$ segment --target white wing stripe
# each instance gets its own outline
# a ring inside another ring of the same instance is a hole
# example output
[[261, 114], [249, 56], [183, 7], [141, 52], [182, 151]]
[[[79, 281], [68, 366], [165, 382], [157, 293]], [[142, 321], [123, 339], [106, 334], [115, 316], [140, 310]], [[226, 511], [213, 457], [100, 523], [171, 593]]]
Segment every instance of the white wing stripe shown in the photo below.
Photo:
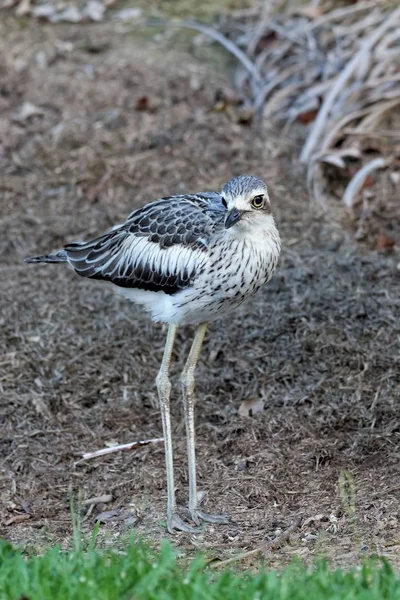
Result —
[[[145, 238], [138, 238], [132, 235], [126, 238], [119, 249], [118, 253], [119, 255], [117, 261], [115, 254], [110, 256], [107, 251], [96, 256], [96, 260], [87, 261], [88, 263], [97, 262], [98, 265], [95, 271], [110, 275], [116, 272], [119, 276], [123, 277], [128, 271], [132, 264], [136, 267], [146, 267], [150, 270], [167, 276], [173, 274], [183, 277], [185, 273], [190, 276], [197, 270], [197, 267], [203, 264], [205, 259], [204, 252], [198, 249], [187, 248], [180, 245], [176, 245], [166, 248], [160, 248], [158, 244], [154, 242], [150, 242]], [[112, 268], [108, 274], [107, 271], [112, 265]], [[107, 260], [101, 264], [103, 259]]]

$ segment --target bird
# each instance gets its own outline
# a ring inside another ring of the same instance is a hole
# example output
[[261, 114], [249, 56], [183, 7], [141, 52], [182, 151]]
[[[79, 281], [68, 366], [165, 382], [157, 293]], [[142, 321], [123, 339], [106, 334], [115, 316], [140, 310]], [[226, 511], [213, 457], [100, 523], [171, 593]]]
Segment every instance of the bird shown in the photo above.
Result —
[[[230, 523], [228, 516], [208, 514], [201, 509], [197, 492], [196, 475], [194, 410], [195, 371], [208, 324], [239, 306], [271, 278], [276, 268], [281, 248], [281, 241], [272, 211], [267, 185], [260, 178], [250, 175], [240, 175], [230, 179], [219, 192], [189, 193], [156, 199], [133, 211], [124, 222], [98, 237], [86, 242], [68, 243], [62, 250], [46, 255], [29, 257], [24, 260], [29, 263], [67, 263], [79, 276], [108, 282], [117, 291], [149, 312], [153, 321], [165, 323], [168, 327], [163, 355], [156, 382], [160, 406], [165, 450], [167, 490], [167, 528], [170, 533], [177, 531], [192, 532], [198, 531], [203, 522]], [[196, 326], [194, 337], [181, 377], [187, 445], [189, 498], [188, 510], [193, 526], [181, 518], [176, 504], [170, 410], [171, 384], [169, 374], [177, 328], [184, 325]]]

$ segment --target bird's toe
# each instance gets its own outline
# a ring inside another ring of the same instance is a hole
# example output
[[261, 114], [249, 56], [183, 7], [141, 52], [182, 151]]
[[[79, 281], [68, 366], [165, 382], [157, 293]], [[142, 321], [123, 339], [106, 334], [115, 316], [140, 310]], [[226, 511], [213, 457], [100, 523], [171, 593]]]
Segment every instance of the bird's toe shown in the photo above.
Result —
[[193, 519], [197, 526], [192, 526], [187, 524], [175, 513], [171, 514], [173, 515], [167, 517], [167, 527], [168, 531], [172, 534], [176, 531], [181, 531], [189, 533], [198, 533], [202, 531], [202, 528], [198, 526], [200, 523], [199, 519]]
[[195, 523], [199, 523], [200, 521], [204, 521], [209, 523], [218, 524], [228, 524], [232, 521], [228, 516], [224, 515], [214, 515], [206, 513], [204, 511], [197, 509], [190, 511], [190, 513], [192, 518]]

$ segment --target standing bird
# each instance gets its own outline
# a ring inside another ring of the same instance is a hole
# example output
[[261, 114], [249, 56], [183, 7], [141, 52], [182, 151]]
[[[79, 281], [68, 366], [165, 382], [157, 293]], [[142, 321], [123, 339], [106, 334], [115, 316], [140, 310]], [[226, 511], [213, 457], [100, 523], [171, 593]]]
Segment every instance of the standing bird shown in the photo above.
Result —
[[124, 223], [115, 227], [107, 233], [89, 242], [68, 244], [58, 253], [25, 259], [30, 263], [66, 263], [81, 276], [111, 282], [125, 297], [144, 306], [154, 320], [169, 324], [163, 358], [156, 382], [160, 402], [165, 449], [167, 484], [167, 528], [171, 534], [175, 529], [190, 532], [197, 530], [181, 520], [176, 508], [170, 414], [171, 383], [168, 376], [177, 326], [188, 324], [198, 326], [181, 378], [187, 439], [189, 490], [189, 513], [197, 527], [203, 521], [214, 523], [230, 522], [225, 516], [205, 514], [200, 508], [197, 496], [194, 427], [194, 373], [208, 323], [238, 306], [270, 279], [276, 267], [280, 251], [280, 238], [271, 210], [267, 187], [264, 182], [254, 176], [237, 176], [226, 183], [220, 194], [212, 192], [181, 195], [158, 199], [132, 212]]

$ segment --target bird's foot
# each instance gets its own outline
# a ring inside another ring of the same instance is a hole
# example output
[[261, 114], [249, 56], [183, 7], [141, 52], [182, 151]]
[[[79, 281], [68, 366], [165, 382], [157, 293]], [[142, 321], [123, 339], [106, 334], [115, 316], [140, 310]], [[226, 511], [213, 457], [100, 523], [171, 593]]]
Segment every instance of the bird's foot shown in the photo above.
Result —
[[180, 518], [178, 514], [174, 512], [167, 517], [167, 528], [169, 533], [173, 534], [175, 530], [182, 531], [188, 533], [198, 533], [202, 531], [202, 527], [199, 527], [200, 523], [198, 520], [197, 523], [194, 519], [196, 526], [192, 526], [187, 524]]
[[198, 527], [200, 525], [201, 521], [203, 521], [214, 524], [228, 524], [231, 522], [230, 518], [224, 515], [214, 515], [206, 513], [199, 509], [190, 509], [189, 511], [192, 519]]

